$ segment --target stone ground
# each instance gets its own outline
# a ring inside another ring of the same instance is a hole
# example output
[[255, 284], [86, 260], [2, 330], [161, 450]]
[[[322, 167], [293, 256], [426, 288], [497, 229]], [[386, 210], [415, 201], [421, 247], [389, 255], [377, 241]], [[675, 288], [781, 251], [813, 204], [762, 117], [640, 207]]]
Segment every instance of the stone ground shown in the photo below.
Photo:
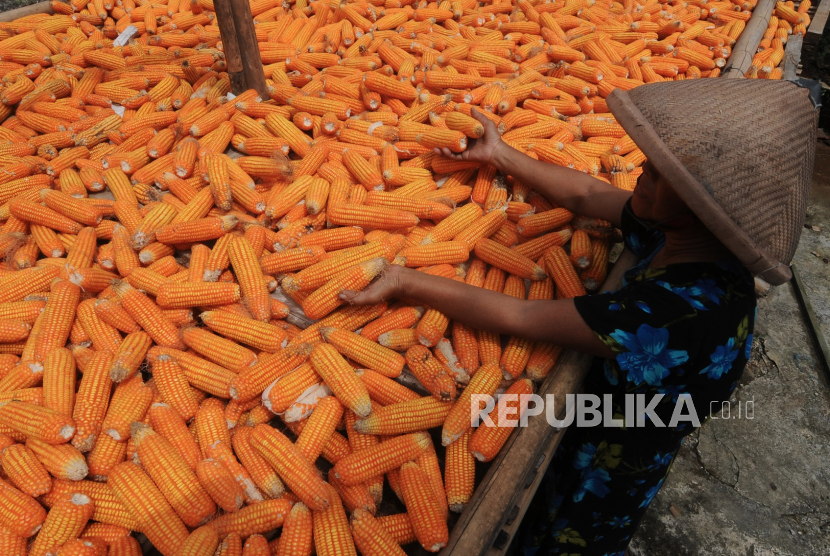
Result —
[[[791, 283], [772, 289], [768, 297], [759, 300], [759, 313], [752, 356], [730, 407], [732, 419], [711, 420], [686, 439], [667, 481], [652, 504], [630, 547], [631, 556], [742, 555], [751, 556], [830, 555], [830, 389]], [[830, 338], [830, 183], [830, 146], [819, 142], [807, 223], [794, 262], [801, 274], [825, 338]], [[747, 402], [754, 402], [754, 414], [751, 419], [744, 414]]]
[[0, 12], [18, 8], [24, 6], [32, 4], [37, 2], [39, 0], [0, 0]]

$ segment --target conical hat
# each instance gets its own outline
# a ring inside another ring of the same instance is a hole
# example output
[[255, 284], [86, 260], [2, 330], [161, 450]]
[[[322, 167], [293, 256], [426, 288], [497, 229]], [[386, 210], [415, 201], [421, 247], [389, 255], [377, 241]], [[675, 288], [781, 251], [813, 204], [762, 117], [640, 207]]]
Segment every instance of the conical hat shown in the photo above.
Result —
[[818, 113], [809, 99], [807, 90], [787, 81], [752, 79], [697, 79], [644, 85], [627, 92], [617, 89], [608, 96], [607, 103], [618, 122], [693, 212], [750, 271], [772, 284], [781, 284], [792, 278], [789, 266], [798, 243], [805, 217], [814, 159]]

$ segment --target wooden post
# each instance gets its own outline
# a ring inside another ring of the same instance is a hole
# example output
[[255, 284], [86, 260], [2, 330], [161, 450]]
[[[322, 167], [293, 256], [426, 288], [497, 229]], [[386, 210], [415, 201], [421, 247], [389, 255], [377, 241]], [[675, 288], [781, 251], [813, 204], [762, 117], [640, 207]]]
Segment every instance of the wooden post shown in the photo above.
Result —
[[[270, 98], [266, 84], [265, 77], [257, 42], [250, 5], [247, 0], [229, 0], [233, 16], [233, 21], [236, 31], [237, 47], [242, 56], [242, 63], [245, 81], [248, 89], [254, 88], [265, 101]], [[238, 94], [235, 90], [233, 94]]]
[[237, 95], [248, 88], [245, 77], [241, 53], [239, 48], [232, 10], [232, 0], [214, 0], [214, 7], [220, 31], [227, 70], [231, 84], [232, 93]]
[[815, 13], [812, 18], [811, 23], [804, 38], [804, 43], [811, 45], [817, 44], [823, 33], [828, 17], [830, 14], [830, 0], [821, 0]]
[[790, 37], [786, 44], [785, 51], [785, 57], [783, 63], [784, 70], [783, 73], [783, 79], [793, 81], [797, 79], [797, 69], [800, 62], [803, 39], [803, 35], [796, 35]]

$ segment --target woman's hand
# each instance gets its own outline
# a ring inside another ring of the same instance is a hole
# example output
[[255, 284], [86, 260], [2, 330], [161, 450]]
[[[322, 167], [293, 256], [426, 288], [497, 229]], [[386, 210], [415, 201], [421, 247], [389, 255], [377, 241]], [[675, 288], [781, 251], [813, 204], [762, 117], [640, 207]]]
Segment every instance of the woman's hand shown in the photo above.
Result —
[[371, 305], [380, 303], [395, 298], [402, 297], [405, 290], [404, 286], [405, 276], [408, 270], [398, 265], [390, 265], [382, 275], [362, 291], [358, 292], [347, 290], [342, 291], [339, 295], [340, 300], [348, 303], [352, 305]]
[[495, 151], [501, 146], [505, 145], [499, 135], [496, 124], [481, 114], [476, 108], [471, 108], [471, 116], [480, 122], [484, 127], [485, 132], [483, 136], [477, 139], [468, 139], [468, 146], [465, 151], [457, 154], [446, 148], [441, 149], [435, 148], [435, 153], [454, 160], [486, 163], [487, 164], [492, 164], [495, 158]]

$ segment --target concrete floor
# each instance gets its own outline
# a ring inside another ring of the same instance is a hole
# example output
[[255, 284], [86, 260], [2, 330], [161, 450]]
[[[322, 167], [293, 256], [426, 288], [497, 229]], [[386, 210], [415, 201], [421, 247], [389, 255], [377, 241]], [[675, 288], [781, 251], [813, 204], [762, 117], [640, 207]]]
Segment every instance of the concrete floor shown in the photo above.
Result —
[[[717, 555], [776, 556], [830, 555], [830, 390], [791, 283], [771, 290], [769, 296], [760, 300], [752, 357], [731, 404], [731, 419], [711, 420], [686, 439], [667, 481], [652, 504], [630, 547], [631, 556], [713, 556]], [[800, 272], [825, 338], [830, 337], [830, 148], [819, 141], [807, 221], [794, 262]], [[747, 401], [754, 401], [754, 414], [750, 420], [744, 413]]]

